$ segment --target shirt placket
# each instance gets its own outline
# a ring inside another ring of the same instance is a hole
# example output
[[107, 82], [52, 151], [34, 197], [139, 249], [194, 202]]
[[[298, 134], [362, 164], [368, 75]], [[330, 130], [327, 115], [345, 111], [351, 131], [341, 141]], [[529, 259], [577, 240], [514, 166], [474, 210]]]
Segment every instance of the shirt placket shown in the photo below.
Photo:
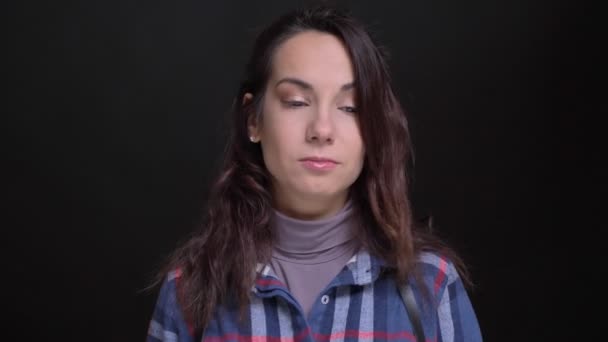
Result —
[[363, 252], [354, 257], [318, 296], [315, 301], [308, 317], [306, 318], [302, 308], [285, 286], [269, 271], [262, 271], [263, 275], [258, 282], [254, 290], [258, 296], [269, 300], [273, 297], [279, 297], [296, 312], [297, 317], [290, 317], [294, 325], [294, 341], [298, 342], [303, 341], [309, 342], [316, 341], [319, 336], [330, 336], [333, 328], [344, 331], [344, 327], [327, 326], [325, 319], [330, 316], [334, 322], [342, 322], [345, 326], [347, 313], [343, 305], [352, 287], [370, 285], [378, 275], [378, 270], [374, 270], [369, 254]]

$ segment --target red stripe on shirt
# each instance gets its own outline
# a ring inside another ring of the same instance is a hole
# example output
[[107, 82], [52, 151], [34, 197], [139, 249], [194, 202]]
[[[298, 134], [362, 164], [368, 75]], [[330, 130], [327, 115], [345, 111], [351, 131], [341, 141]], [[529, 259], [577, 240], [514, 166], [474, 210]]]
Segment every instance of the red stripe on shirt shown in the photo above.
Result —
[[436, 295], [437, 293], [441, 287], [442, 283], [444, 280], [446, 275], [447, 269], [447, 264], [444, 258], [439, 258], [439, 269], [437, 277], [435, 278], [434, 287], [434, 291]]

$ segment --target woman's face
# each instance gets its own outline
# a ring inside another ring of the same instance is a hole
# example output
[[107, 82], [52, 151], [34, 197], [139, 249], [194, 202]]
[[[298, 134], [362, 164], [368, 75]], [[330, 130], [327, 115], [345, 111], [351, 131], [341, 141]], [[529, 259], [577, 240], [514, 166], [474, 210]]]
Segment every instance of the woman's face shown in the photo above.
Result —
[[[315, 31], [307, 31], [294, 36], [279, 46], [275, 52], [270, 78], [265, 91], [261, 121], [250, 120], [249, 134], [260, 142], [266, 167], [272, 176], [274, 198], [278, 209], [297, 217], [324, 217], [337, 212], [344, 204], [350, 187], [360, 174], [364, 158], [364, 150], [355, 103], [354, 75], [349, 55], [344, 46], [335, 36]], [[252, 98], [249, 93], [244, 100]]]

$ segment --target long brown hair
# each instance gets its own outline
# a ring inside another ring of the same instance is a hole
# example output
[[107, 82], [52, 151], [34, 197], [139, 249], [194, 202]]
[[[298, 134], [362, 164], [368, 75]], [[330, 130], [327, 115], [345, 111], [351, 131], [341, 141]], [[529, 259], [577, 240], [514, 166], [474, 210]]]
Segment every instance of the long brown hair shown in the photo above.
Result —
[[[361, 24], [348, 14], [329, 7], [314, 7], [286, 14], [262, 31], [255, 42], [252, 55], [246, 67], [245, 77], [236, 95], [232, 110], [233, 119], [224, 162], [207, 204], [203, 224], [199, 231], [174, 253], [160, 276], [165, 275], [169, 270], [180, 269], [181, 274], [178, 285], [178, 298], [186, 317], [197, 331], [209, 322], [216, 305], [234, 298], [242, 308], [247, 307], [257, 263], [269, 261], [273, 240], [271, 221], [273, 214], [269, 175], [263, 161], [260, 145], [248, 141], [247, 122], [250, 115], [263, 115], [262, 103], [274, 53], [279, 45], [299, 32], [314, 30], [334, 35], [344, 43], [353, 63], [360, 127], [366, 153], [362, 172], [351, 188], [351, 197], [361, 224], [358, 234], [365, 249], [394, 266], [396, 280], [403, 283], [414, 269], [417, 254], [423, 250], [435, 250], [461, 267], [460, 259], [436, 239], [415, 226], [409, 199], [409, 166], [413, 160], [412, 146], [405, 113], [393, 92], [387, 64], [384, 55]], [[241, 101], [246, 93], [254, 94], [253, 100], [243, 106]]]

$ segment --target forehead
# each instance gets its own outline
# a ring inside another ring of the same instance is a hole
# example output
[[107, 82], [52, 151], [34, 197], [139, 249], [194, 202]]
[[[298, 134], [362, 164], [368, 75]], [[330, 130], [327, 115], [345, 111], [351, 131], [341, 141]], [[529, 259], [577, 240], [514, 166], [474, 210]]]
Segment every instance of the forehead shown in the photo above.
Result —
[[277, 80], [286, 77], [295, 77], [300, 78], [310, 83], [315, 87], [338, 87], [354, 81], [354, 74], [351, 59], [343, 43], [333, 35], [316, 31], [307, 31], [297, 34], [284, 42], [276, 49], [273, 59], [271, 79]]

